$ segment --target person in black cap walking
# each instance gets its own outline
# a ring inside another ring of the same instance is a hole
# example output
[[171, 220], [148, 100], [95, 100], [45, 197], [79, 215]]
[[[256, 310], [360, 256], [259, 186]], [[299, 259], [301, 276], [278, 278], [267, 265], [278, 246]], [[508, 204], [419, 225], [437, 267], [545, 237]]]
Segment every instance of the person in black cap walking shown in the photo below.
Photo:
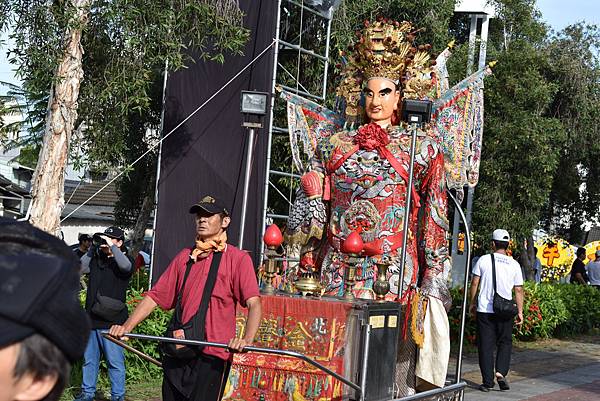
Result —
[[32, 400], [58, 401], [68, 381], [71, 365], [82, 356], [90, 331], [89, 318], [80, 305], [77, 294], [79, 290], [79, 262], [69, 247], [58, 239], [26, 223], [0, 218], [0, 401]]
[[[165, 310], [175, 309], [174, 316], [167, 330], [169, 336], [223, 343], [228, 343], [230, 349], [240, 351], [246, 346], [251, 345], [258, 328], [261, 316], [261, 301], [252, 260], [246, 252], [228, 244], [226, 230], [230, 223], [229, 212], [219, 200], [211, 196], [207, 196], [189, 209], [190, 213], [196, 216], [196, 239], [194, 247], [182, 249], [137, 307], [125, 324], [113, 326], [109, 332], [116, 337], [126, 336], [158, 306]], [[221, 399], [222, 385], [227, 379], [229, 364], [233, 356], [226, 349], [207, 347], [201, 350], [164, 348], [163, 363], [164, 376], [162, 389], [163, 401], [216, 401]], [[236, 303], [248, 308], [248, 314], [243, 337], [236, 338]]]
[[81, 393], [76, 401], [92, 401], [94, 398], [101, 355], [102, 353], [107, 361], [109, 377], [111, 382], [111, 401], [123, 401], [125, 394], [125, 361], [123, 348], [107, 340], [100, 333], [115, 324], [121, 324], [128, 319], [128, 311], [126, 305], [126, 292], [132, 272], [132, 262], [127, 255], [127, 250], [124, 246], [124, 233], [122, 229], [113, 226], [108, 228], [102, 233], [96, 233], [93, 237], [93, 243], [87, 254], [81, 257], [82, 273], [89, 273], [89, 281], [87, 291], [85, 308], [89, 312], [92, 323], [92, 329], [84, 356], [83, 375]]

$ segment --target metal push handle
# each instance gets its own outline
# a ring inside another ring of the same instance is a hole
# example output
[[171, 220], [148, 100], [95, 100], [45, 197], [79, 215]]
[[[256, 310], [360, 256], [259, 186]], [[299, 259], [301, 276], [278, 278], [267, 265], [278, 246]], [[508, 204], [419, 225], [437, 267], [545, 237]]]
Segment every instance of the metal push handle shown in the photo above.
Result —
[[[303, 354], [293, 351], [257, 347], [253, 346], [244, 347], [244, 352], [255, 352], [285, 356], [296, 358], [304, 361], [332, 376], [338, 380], [359, 392], [359, 397], [362, 392], [360, 386], [347, 379], [330, 369], [315, 361]], [[146, 335], [129, 333], [124, 336], [131, 338], [171, 343], [183, 345], [187, 345], [206, 346], [231, 350], [227, 344], [206, 341], [179, 339], [168, 337]], [[101, 333], [105, 338], [114, 339], [107, 331]]]
[[468, 287], [470, 269], [471, 259], [471, 251], [472, 247], [471, 240], [471, 232], [465, 215], [461, 207], [461, 205], [451, 192], [448, 190], [447, 192], [450, 198], [453, 202], [461, 218], [465, 224], [465, 241], [466, 257], [464, 283], [464, 295], [462, 303], [461, 320], [461, 327], [459, 337], [459, 346], [456, 370], [456, 385], [461, 381], [462, 365], [462, 359], [464, 338], [464, 334], [466, 322]]
[[143, 359], [159, 367], [162, 367], [162, 363], [154, 358], [142, 352], [111, 335], [107, 332], [102, 332], [102, 336], [108, 340], [139, 356]]

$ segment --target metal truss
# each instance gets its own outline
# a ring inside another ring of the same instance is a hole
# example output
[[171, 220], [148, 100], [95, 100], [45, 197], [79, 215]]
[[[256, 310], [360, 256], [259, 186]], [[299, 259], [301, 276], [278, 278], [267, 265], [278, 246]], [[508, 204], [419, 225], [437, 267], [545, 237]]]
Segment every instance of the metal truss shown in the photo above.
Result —
[[[298, 185], [301, 172], [295, 171], [291, 156], [287, 125], [286, 102], [280, 98], [276, 88], [280, 88], [323, 104], [327, 93], [327, 74], [329, 66], [330, 37], [333, 9], [322, 11], [310, 5], [315, 3], [303, 0], [278, 0], [278, 6], [276, 36], [277, 45], [274, 54], [271, 106], [271, 112], [268, 130], [268, 143], [267, 170], [264, 190], [264, 203], [262, 221], [262, 231], [272, 221], [284, 226], [288, 218], [293, 200], [294, 190]], [[287, 169], [272, 169], [272, 165], [280, 166], [285, 165]]]

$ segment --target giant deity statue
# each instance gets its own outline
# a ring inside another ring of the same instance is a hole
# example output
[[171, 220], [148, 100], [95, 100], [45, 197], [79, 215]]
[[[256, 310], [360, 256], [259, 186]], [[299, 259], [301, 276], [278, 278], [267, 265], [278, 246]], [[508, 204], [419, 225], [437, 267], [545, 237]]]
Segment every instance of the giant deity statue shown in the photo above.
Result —
[[[448, 283], [451, 265], [448, 248], [447, 187], [462, 191], [463, 185], [476, 185], [480, 151], [482, 118], [482, 82], [489, 69], [482, 70], [449, 89], [445, 65], [449, 48], [434, 61], [429, 54], [430, 46], [414, 46], [417, 31], [411, 23], [381, 19], [372, 23], [366, 23], [356, 43], [345, 56], [347, 62], [337, 92], [339, 111], [334, 112], [290, 93], [282, 93], [288, 101], [288, 122], [294, 162], [303, 173], [285, 235], [289, 254], [295, 253], [301, 263], [285, 272], [289, 286], [296, 280], [312, 276], [319, 281], [324, 295], [341, 296], [344, 292], [344, 275], [350, 263], [357, 262], [341, 250], [343, 242], [354, 231], [361, 236], [364, 246], [355, 274], [354, 297], [375, 300], [373, 287], [380, 265], [387, 266], [386, 278], [390, 288], [383, 298], [404, 304], [405, 325], [402, 332], [397, 365], [397, 382], [402, 396], [414, 393], [419, 381], [438, 387], [444, 385], [449, 349], [447, 310], [451, 307]], [[403, 99], [430, 100], [435, 103], [431, 124], [410, 127], [399, 119]], [[410, 205], [406, 201], [410, 167], [411, 134], [413, 129], [417, 131]], [[401, 269], [401, 255], [404, 236], [406, 245], [405, 269]], [[408, 215], [408, 231], [404, 231], [404, 217]]]

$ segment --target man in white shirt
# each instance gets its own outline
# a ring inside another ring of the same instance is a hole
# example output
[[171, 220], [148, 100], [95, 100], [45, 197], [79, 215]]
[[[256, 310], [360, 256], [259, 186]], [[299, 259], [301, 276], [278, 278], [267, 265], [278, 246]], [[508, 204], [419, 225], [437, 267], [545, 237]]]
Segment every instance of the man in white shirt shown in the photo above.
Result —
[[[509, 371], [512, 346], [512, 339], [513, 319], [504, 319], [494, 313], [493, 306], [494, 290], [492, 272], [492, 256], [495, 260], [496, 282], [496, 292], [505, 299], [512, 299], [512, 292], [514, 288], [518, 314], [516, 324], [520, 326], [523, 322], [523, 279], [520, 265], [512, 257], [508, 256], [506, 251], [510, 240], [510, 235], [506, 230], [498, 229], [492, 233], [492, 243], [493, 253], [479, 258], [472, 271], [473, 276], [470, 291], [470, 313], [474, 315], [476, 309], [478, 357], [483, 383], [478, 387], [482, 391], [487, 392], [494, 387], [494, 372], [501, 390], [508, 390], [509, 386], [506, 377]], [[474, 301], [479, 288], [479, 297]], [[494, 351], [496, 351], [496, 359], [494, 363]]]
[[588, 263], [585, 267], [590, 285], [591, 285], [600, 290], [600, 250], [595, 251], [595, 260]]

